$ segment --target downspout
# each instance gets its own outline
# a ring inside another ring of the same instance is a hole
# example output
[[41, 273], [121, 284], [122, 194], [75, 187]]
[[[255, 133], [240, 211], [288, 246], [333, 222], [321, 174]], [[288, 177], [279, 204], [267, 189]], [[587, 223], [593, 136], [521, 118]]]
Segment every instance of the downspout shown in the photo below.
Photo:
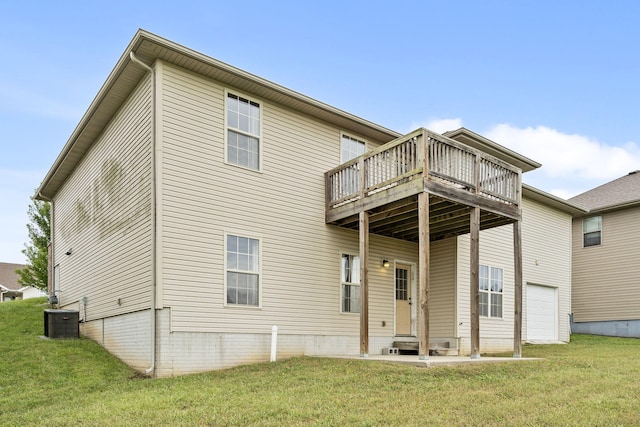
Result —
[[155, 160], [156, 143], [156, 76], [153, 68], [146, 64], [136, 57], [132, 50], [130, 56], [131, 60], [142, 67], [150, 73], [151, 79], [151, 160], [151, 220], [152, 224], [151, 228], [151, 255], [152, 259], [151, 272], [151, 299], [150, 303], [151, 315], [151, 346], [150, 350], [151, 358], [150, 367], [144, 371], [149, 376], [154, 373], [156, 366], [156, 330], [157, 326], [156, 311], [156, 294], [157, 290], [156, 275], [156, 186], [156, 158]]

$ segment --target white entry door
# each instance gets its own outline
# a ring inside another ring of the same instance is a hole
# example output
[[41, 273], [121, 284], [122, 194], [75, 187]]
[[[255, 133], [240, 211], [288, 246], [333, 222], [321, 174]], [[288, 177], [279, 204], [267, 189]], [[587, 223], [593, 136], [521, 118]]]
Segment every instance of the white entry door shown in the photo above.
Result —
[[412, 300], [411, 289], [412, 285], [411, 281], [411, 265], [397, 264], [395, 268], [395, 334], [408, 336], [411, 335], [411, 308]]
[[558, 338], [558, 324], [557, 289], [555, 288], [536, 285], [527, 285], [526, 303], [527, 311], [526, 321], [527, 333], [527, 340], [556, 341]]

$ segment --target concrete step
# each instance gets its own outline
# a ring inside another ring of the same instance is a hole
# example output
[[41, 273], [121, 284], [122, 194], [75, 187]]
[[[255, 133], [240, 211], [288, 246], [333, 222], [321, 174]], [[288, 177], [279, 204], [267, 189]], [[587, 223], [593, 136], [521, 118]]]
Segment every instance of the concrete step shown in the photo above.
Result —
[[[449, 341], [444, 341], [442, 342], [438, 342], [430, 343], [429, 348], [429, 355], [436, 356], [457, 356], [459, 351], [455, 348], [451, 348]], [[419, 342], [415, 339], [399, 340], [394, 340], [393, 347], [398, 349], [400, 354], [417, 354], [419, 350]]]

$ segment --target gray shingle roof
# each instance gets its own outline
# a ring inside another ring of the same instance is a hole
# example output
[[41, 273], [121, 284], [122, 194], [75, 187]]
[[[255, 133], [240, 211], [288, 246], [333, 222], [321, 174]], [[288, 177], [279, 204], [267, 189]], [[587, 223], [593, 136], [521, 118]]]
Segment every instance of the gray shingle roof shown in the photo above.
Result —
[[598, 210], [614, 206], [630, 204], [637, 202], [640, 203], [640, 170], [636, 170], [626, 175], [569, 199], [572, 202], [586, 207], [591, 210]]
[[23, 286], [18, 283], [18, 275], [15, 270], [26, 266], [22, 264], [6, 263], [0, 263], [0, 285], [11, 290], [20, 290]]

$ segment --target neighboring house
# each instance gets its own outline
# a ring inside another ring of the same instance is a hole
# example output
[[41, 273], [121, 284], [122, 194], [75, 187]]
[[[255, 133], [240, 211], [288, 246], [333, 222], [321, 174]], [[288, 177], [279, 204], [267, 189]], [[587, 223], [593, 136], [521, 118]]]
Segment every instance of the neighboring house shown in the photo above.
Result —
[[0, 302], [12, 300], [18, 300], [38, 297], [46, 295], [45, 291], [29, 286], [22, 286], [18, 281], [19, 276], [16, 272], [16, 270], [26, 267], [22, 264], [8, 263], [0, 263]]
[[640, 251], [637, 243], [640, 238], [640, 171], [633, 171], [627, 175], [574, 197], [570, 200], [589, 209], [588, 213], [576, 217], [573, 222], [573, 271], [572, 288], [573, 332], [626, 337], [640, 337]]
[[269, 359], [272, 326], [278, 326], [278, 356], [375, 354], [398, 343], [416, 345], [421, 358], [427, 358], [430, 350], [479, 357], [481, 352], [512, 350], [519, 357], [521, 340], [568, 341], [571, 217], [585, 212], [573, 204], [521, 184], [521, 174], [541, 165], [464, 128], [442, 135], [421, 128], [404, 136], [142, 30], [137, 33], [39, 187], [36, 197], [52, 202], [53, 287], [62, 307], [80, 310], [82, 331], [133, 367], [159, 377], [221, 368]]

